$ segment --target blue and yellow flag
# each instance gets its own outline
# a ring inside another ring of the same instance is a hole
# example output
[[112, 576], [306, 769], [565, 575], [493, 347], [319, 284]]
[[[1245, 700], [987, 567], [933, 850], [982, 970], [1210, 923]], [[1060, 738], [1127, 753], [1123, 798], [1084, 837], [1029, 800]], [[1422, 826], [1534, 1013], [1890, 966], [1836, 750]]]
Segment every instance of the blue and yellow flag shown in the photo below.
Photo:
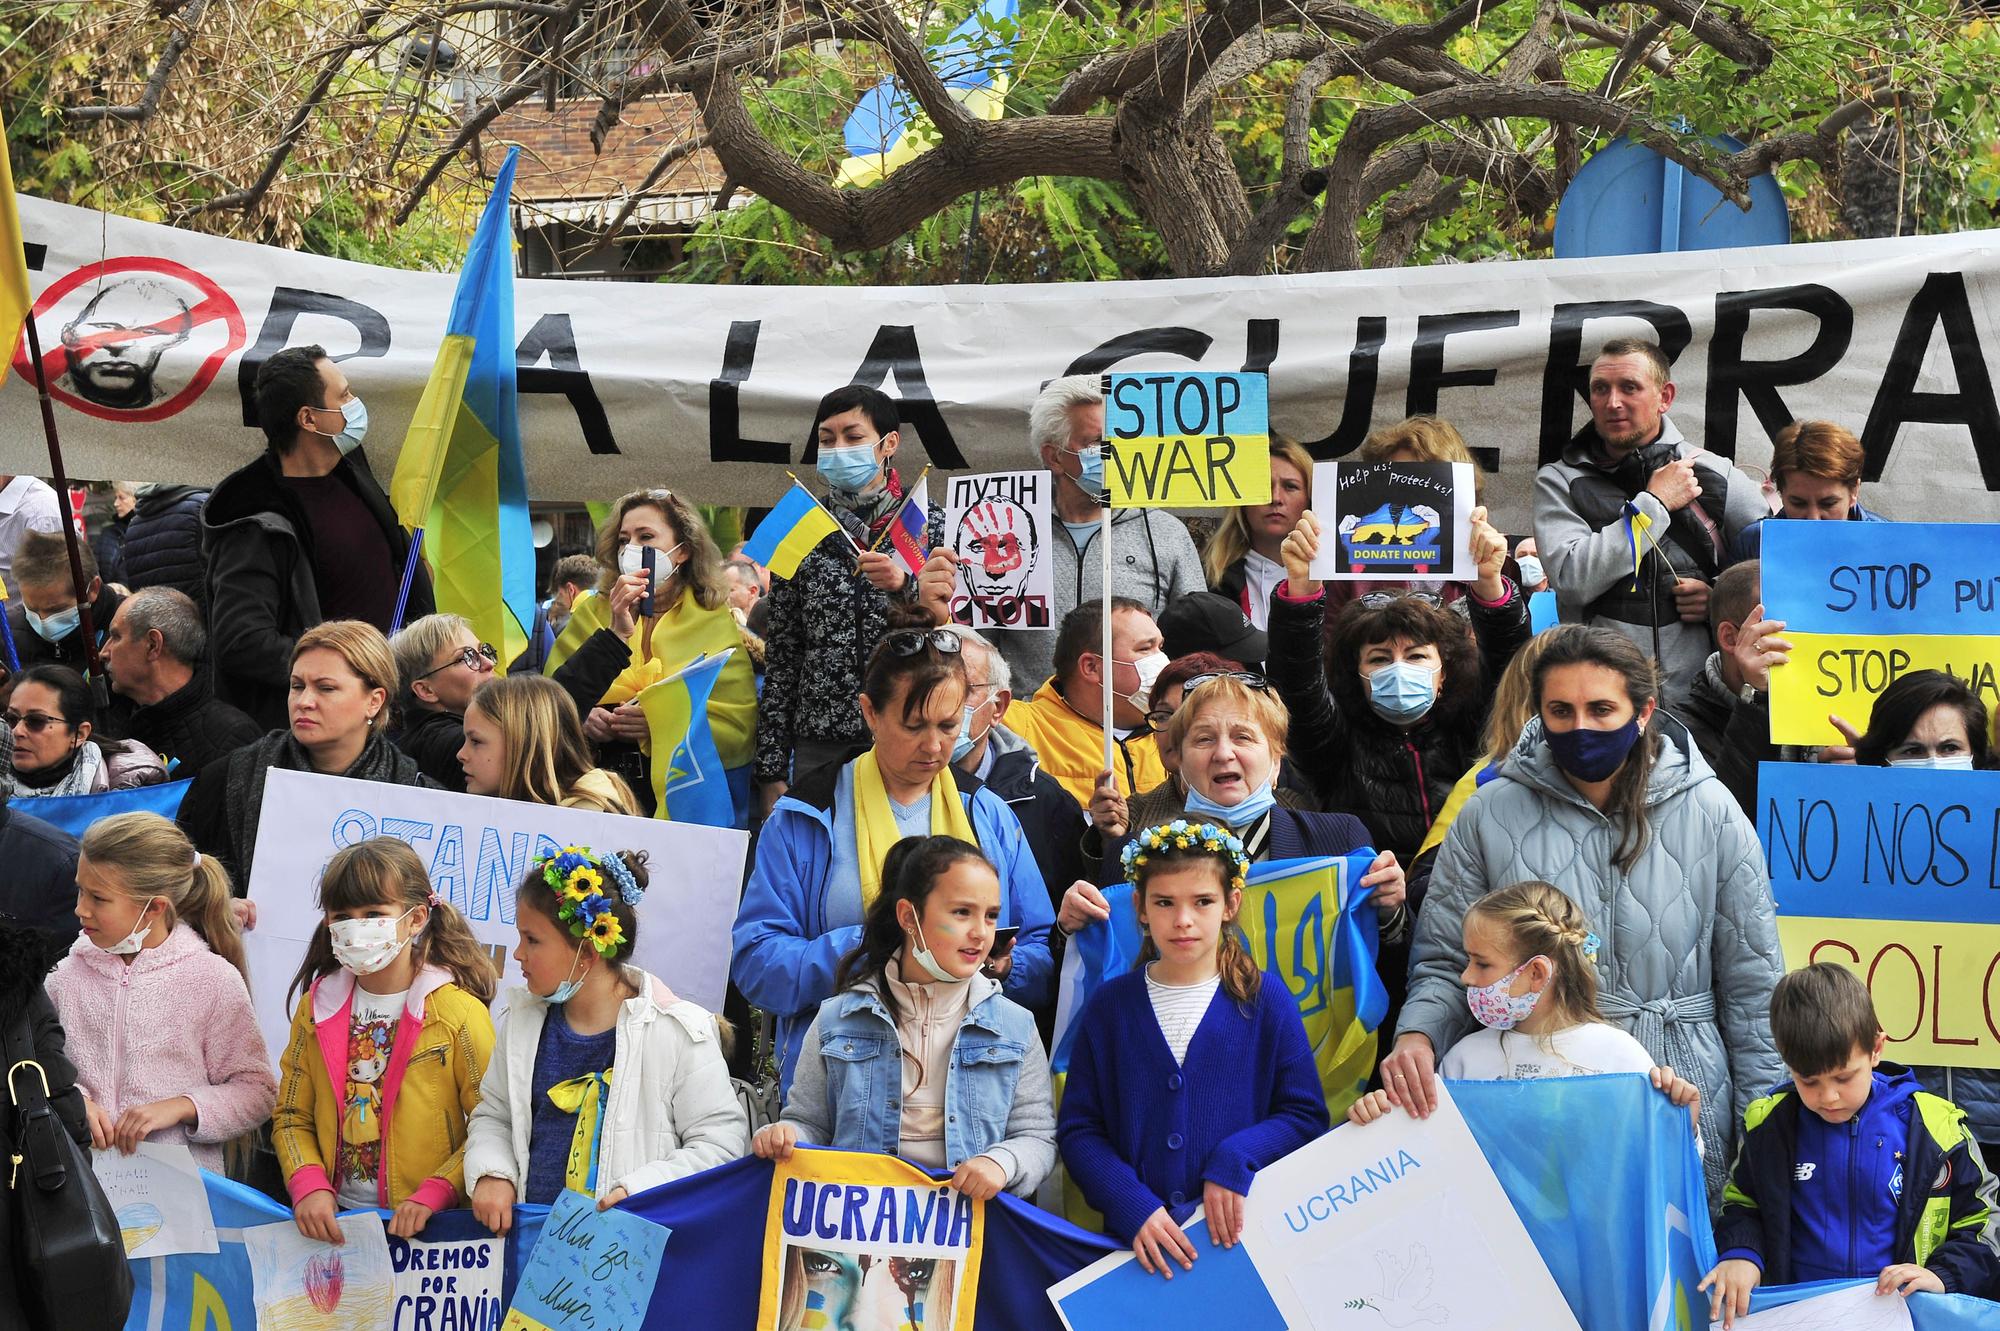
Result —
[[542, 667], [544, 675], [553, 675], [596, 630], [610, 627], [609, 600], [594, 590], [585, 590], [578, 595], [572, 605], [570, 616], [555, 641]]
[[510, 149], [470, 246], [438, 356], [399, 455], [390, 491], [400, 521], [423, 541], [422, 551], [432, 570], [438, 611], [464, 615], [479, 638], [496, 646], [503, 667], [526, 649], [536, 610], [534, 556], [517, 411], [510, 192], [518, 149]]
[[24, 237], [19, 218], [7, 147], [4, 122], [0, 122], [0, 383], [4, 380], [13, 360], [26, 318], [32, 306], [27, 269], [25, 265]]
[[[951, 97], [977, 119], [994, 122], [1002, 117], [1010, 80], [1009, 70], [1018, 29], [1018, 0], [982, 0], [938, 45], [927, 48], [926, 56]], [[890, 76], [865, 92], [844, 125], [843, 136], [849, 156], [839, 167], [837, 185], [870, 186], [930, 148], [938, 135], [900, 80]]]
[[725, 828], [739, 826], [738, 806], [711, 731], [708, 702], [713, 689], [735, 648], [712, 656], [704, 656], [682, 670], [642, 690], [636, 699], [646, 717], [651, 737], [651, 780], [658, 818]]
[[746, 557], [769, 568], [774, 576], [789, 578], [795, 575], [800, 562], [828, 536], [840, 532], [839, 522], [797, 480], [761, 522], [742, 550]]

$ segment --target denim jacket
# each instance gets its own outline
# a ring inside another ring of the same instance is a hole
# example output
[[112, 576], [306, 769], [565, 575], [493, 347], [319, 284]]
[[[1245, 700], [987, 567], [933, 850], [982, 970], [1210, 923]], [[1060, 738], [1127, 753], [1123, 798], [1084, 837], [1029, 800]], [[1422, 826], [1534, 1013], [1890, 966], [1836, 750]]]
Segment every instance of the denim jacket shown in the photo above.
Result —
[[[978, 974], [946, 1071], [946, 1166], [952, 1168], [982, 1154], [1002, 1166], [1010, 1193], [1031, 1196], [1055, 1161], [1054, 1118], [1048, 1063], [1031, 1013], [1002, 995], [998, 982]], [[903, 1053], [896, 1028], [871, 979], [824, 1001], [806, 1034], [781, 1120], [796, 1127], [801, 1144], [895, 1155], [900, 1138]]]

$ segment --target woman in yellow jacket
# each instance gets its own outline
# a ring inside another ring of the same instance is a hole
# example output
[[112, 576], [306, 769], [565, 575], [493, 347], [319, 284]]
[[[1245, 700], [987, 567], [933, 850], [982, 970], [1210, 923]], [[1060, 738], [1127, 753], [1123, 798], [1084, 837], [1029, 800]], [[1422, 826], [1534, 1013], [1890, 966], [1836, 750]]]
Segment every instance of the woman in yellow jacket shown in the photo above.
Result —
[[433, 892], [421, 862], [405, 842], [377, 837], [342, 850], [326, 865], [318, 895], [326, 918], [316, 931], [290, 993], [298, 1003], [281, 1067], [279, 1095], [272, 1121], [273, 1144], [294, 1205], [295, 1224], [306, 1237], [339, 1244], [338, 1210], [366, 1208], [391, 1209], [390, 1233], [406, 1239], [420, 1233], [434, 1212], [453, 1206], [464, 1194], [463, 1160], [466, 1130], [496, 1038], [488, 1009], [497, 983], [492, 964], [461, 915]]
[[[593, 633], [564, 660], [568, 684], [576, 689], [583, 669], [617, 671], [584, 720], [585, 736], [600, 746], [622, 742], [634, 744], [657, 763], [671, 755], [653, 752], [652, 736], [638, 697], [646, 688], [671, 676], [700, 658], [743, 647], [737, 623], [730, 612], [721, 555], [705, 522], [689, 502], [664, 488], [630, 492], [615, 503], [598, 539], [597, 557], [603, 575], [596, 599], [605, 611], [606, 627]], [[748, 650], [736, 650], [724, 665], [709, 694], [706, 711], [716, 751], [729, 784], [736, 826], [747, 828], [757, 702], [754, 671]], [[656, 788], [644, 764], [621, 772], [636, 791]], [[647, 548], [654, 550], [651, 617], [641, 614], [649, 580], [643, 563]], [[614, 754], [606, 753], [605, 766], [617, 767]]]

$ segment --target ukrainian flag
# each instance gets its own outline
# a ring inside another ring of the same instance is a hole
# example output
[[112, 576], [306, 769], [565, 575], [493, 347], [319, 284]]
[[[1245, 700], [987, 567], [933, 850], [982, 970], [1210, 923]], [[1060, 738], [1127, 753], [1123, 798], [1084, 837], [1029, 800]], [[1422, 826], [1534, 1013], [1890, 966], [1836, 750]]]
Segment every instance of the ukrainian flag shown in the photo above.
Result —
[[[927, 55], [949, 94], [979, 120], [996, 121], [1003, 115], [1019, 0], [984, 0]], [[860, 186], [874, 184], [930, 147], [936, 136], [927, 123], [917, 123], [922, 113], [897, 79], [887, 77], [865, 93], [843, 127], [849, 158], [841, 164], [836, 184]]]
[[[708, 718], [708, 700], [734, 648], [719, 654], [700, 658], [679, 672], [641, 690], [636, 699], [646, 717], [651, 737], [651, 780], [658, 818], [721, 827], [738, 827], [738, 805], [713, 738]], [[747, 783], [742, 808], [747, 812]]]
[[466, 616], [479, 639], [496, 645], [503, 667], [526, 649], [536, 612], [534, 557], [517, 412], [510, 195], [518, 149], [510, 149], [470, 246], [438, 356], [398, 458], [390, 492], [400, 520], [422, 544], [432, 570], [438, 610]]
[[611, 626], [608, 599], [593, 589], [579, 594], [572, 606], [570, 617], [555, 642], [543, 667], [543, 674], [553, 675], [596, 630]]
[[21, 336], [24, 321], [32, 306], [24, 249], [24, 237], [20, 223], [6, 142], [4, 122], [0, 122], [0, 354], [0, 382], [4, 382]]
[[796, 479], [792, 487], [764, 519], [744, 546], [743, 553], [746, 557], [769, 568], [773, 575], [788, 578], [795, 576], [800, 562], [827, 537], [841, 530], [837, 521]]

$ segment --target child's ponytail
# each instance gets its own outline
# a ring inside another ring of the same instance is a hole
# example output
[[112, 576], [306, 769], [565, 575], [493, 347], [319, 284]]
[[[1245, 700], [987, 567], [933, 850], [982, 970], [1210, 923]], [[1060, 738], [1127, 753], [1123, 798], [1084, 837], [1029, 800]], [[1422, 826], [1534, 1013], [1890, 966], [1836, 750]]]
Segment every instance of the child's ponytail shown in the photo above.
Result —
[[231, 905], [232, 889], [228, 873], [214, 857], [200, 854], [175, 823], [153, 812], [132, 812], [100, 818], [89, 827], [81, 841], [81, 855], [111, 878], [128, 897], [143, 902], [161, 898], [167, 902], [173, 918], [189, 925], [215, 954], [248, 977], [241, 936]]
[[1540, 1002], [1543, 1009], [1554, 1009], [1564, 1026], [1604, 1020], [1599, 1009], [1595, 959], [1599, 944], [1579, 905], [1558, 887], [1540, 880], [1526, 880], [1489, 893], [1473, 904], [1468, 911], [1493, 924], [1509, 941], [1515, 961], [1521, 962], [1538, 955], [1549, 960], [1553, 974]]

